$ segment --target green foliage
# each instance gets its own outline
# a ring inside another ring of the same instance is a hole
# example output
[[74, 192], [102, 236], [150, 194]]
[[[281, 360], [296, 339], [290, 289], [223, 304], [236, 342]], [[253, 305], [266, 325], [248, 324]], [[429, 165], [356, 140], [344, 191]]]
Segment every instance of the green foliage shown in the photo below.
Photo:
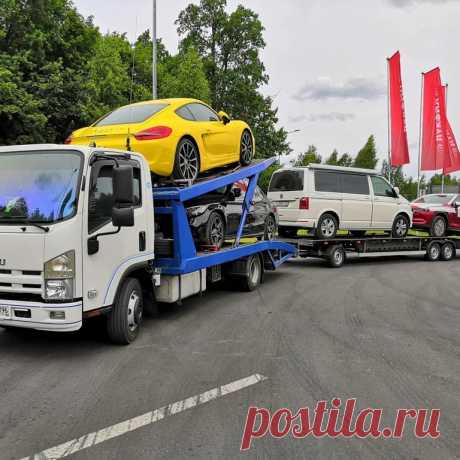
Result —
[[177, 22], [178, 32], [182, 39], [180, 46], [183, 51], [193, 46], [202, 58], [209, 85], [212, 105], [218, 110], [223, 109], [232, 117], [246, 121], [253, 130], [256, 141], [256, 153], [259, 158], [290, 153], [290, 148], [287, 139], [287, 131], [277, 128], [278, 117], [271, 98], [262, 96], [258, 89], [269, 81], [259, 53], [265, 46], [262, 23], [256, 13], [240, 5], [234, 12], [226, 13], [227, 0], [201, 0], [199, 5], [190, 4], [180, 13]]
[[375, 140], [372, 134], [368, 139], [365, 145], [358, 153], [354, 161], [353, 166], [355, 167], [369, 169], [375, 169], [377, 165], [378, 161], [376, 148], [375, 144]]
[[[443, 176], [440, 174], [436, 174], [431, 177], [430, 184], [433, 185], [441, 185], [443, 181]], [[458, 185], [458, 180], [454, 177], [449, 176], [451, 175], [445, 175], [444, 178], [444, 185]]]
[[310, 145], [305, 153], [300, 154], [295, 160], [290, 163], [294, 166], [307, 166], [310, 164], [320, 164], [322, 161], [322, 157], [318, 154], [317, 149], [314, 145]]
[[269, 184], [272, 176], [274, 172], [281, 168], [281, 165], [277, 164], [273, 164], [268, 168], [261, 173], [259, 177], [258, 184], [261, 189], [266, 193], [267, 193]]

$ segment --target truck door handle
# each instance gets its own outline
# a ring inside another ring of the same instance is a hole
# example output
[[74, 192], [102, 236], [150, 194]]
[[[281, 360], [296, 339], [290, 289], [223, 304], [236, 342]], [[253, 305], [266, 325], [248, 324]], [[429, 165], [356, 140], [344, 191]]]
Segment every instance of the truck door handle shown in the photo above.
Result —
[[141, 231], [140, 233], [139, 231], [139, 251], [142, 252], [146, 250], [146, 233], [145, 231]]

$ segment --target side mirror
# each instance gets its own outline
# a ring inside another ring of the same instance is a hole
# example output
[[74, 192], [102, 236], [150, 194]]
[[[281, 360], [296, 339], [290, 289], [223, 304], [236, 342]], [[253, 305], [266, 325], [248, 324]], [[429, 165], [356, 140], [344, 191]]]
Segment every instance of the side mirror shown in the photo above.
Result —
[[224, 125], [230, 124], [231, 120], [229, 116], [226, 112], [222, 111], [221, 110], [218, 114]]
[[113, 185], [114, 201], [115, 205], [112, 209], [112, 224], [116, 227], [130, 227], [134, 226], [134, 186], [133, 167], [129, 165], [121, 165], [113, 169]]
[[393, 187], [393, 189], [397, 197], [398, 195], [398, 198], [400, 194], [400, 190], [399, 187], [395, 187], [397, 186]]
[[113, 184], [114, 202], [118, 206], [134, 205], [134, 186], [133, 167], [129, 165], [121, 165], [113, 169]]
[[134, 209], [132, 205], [127, 207], [121, 207], [123, 208], [113, 207], [112, 210], [112, 224], [116, 227], [134, 227]]

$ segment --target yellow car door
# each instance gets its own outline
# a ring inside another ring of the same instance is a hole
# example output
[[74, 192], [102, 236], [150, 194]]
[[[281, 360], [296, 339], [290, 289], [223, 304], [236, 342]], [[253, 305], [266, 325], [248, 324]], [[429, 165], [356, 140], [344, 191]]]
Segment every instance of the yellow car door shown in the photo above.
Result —
[[204, 104], [196, 103], [192, 103], [187, 106], [192, 113], [195, 119], [194, 125], [194, 129], [201, 137], [205, 152], [201, 152], [202, 156], [206, 156], [206, 162], [212, 167], [225, 165], [232, 161], [238, 161], [238, 155], [235, 160], [235, 136], [229, 128], [223, 123], [215, 112]]

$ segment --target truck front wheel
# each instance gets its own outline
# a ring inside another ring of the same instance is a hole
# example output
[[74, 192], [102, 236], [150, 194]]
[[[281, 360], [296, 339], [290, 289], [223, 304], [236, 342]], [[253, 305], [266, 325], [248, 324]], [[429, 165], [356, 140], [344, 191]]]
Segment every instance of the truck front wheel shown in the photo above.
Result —
[[112, 309], [107, 319], [107, 328], [109, 337], [113, 343], [127, 345], [134, 341], [138, 335], [142, 321], [143, 311], [143, 304], [142, 289], [138, 280], [133, 278], [126, 278], [121, 285]]

